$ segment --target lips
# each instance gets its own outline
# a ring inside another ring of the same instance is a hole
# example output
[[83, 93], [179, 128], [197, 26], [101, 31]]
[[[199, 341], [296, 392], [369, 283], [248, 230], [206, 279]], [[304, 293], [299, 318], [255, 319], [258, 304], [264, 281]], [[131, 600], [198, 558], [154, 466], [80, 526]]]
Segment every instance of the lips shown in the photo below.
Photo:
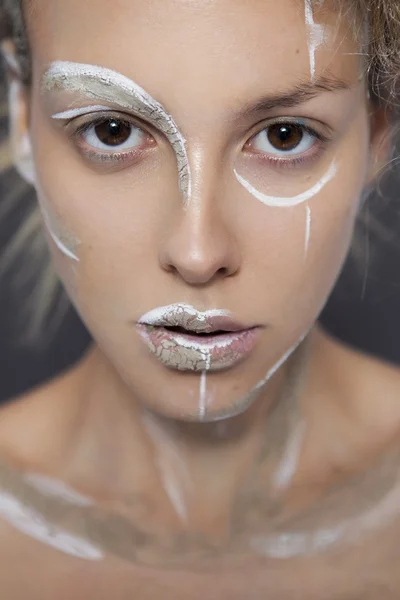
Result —
[[150, 351], [161, 363], [170, 368], [182, 371], [214, 371], [230, 368], [242, 361], [253, 349], [256, 343], [260, 327], [255, 326], [247, 327], [235, 321], [229, 311], [215, 310], [203, 312], [197, 311], [194, 307], [184, 304], [177, 304], [152, 310], [142, 317], [137, 324], [138, 332]]

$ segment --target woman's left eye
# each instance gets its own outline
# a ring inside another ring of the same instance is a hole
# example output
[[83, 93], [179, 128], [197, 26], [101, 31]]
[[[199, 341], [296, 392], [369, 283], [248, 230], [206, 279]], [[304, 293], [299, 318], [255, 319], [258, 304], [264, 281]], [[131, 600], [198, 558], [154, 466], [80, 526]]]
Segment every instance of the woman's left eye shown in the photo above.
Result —
[[140, 147], [145, 142], [148, 135], [142, 130], [131, 123], [115, 118], [104, 118], [100, 121], [85, 126], [82, 132], [80, 132], [80, 136], [88, 146], [99, 151], [124, 151]]
[[318, 134], [305, 126], [300, 124], [287, 122], [282, 122], [270, 125], [254, 136], [248, 143], [248, 147], [254, 151], [270, 155], [275, 158], [283, 158], [293, 156], [299, 156], [307, 153], [315, 145], [319, 138]]

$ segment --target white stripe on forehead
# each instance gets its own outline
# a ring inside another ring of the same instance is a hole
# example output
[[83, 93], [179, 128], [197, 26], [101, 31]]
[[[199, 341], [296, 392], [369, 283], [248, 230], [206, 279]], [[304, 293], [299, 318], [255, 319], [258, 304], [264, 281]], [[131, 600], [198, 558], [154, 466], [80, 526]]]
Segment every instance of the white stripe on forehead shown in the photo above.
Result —
[[186, 206], [189, 202], [191, 195], [191, 174], [185, 139], [179, 130], [173, 119], [166, 111], [161, 104], [151, 97], [143, 88], [127, 77], [113, 70], [93, 65], [63, 61], [54, 61], [43, 76], [43, 88], [49, 90], [60, 88], [73, 92], [78, 92], [89, 98], [117, 103], [122, 107], [130, 110], [134, 110], [137, 114], [156, 126], [167, 138], [176, 154], [179, 174], [179, 184]]
[[305, 21], [307, 26], [309, 39], [308, 38], [308, 43], [310, 63], [310, 72], [312, 81], [315, 77], [316, 63], [316, 52], [319, 46], [325, 42], [326, 34], [324, 26], [316, 24], [314, 20], [314, 16], [312, 4], [312, 0], [305, 0]]

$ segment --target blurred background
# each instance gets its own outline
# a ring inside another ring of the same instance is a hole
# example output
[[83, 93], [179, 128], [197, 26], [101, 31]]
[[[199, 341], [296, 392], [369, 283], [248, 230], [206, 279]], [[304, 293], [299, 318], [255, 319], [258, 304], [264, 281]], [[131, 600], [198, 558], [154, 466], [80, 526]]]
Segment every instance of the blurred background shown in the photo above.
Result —
[[[327, 330], [350, 345], [394, 363], [400, 363], [400, 238], [400, 169], [397, 165], [397, 161], [393, 161], [379, 183], [378, 188], [367, 199], [358, 225], [353, 249], [331, 297], [321, 317], [322, 322]], [[0, 402], [6, 402], [66, 369], [80, 358], [90, 343], [90, 337], [73, 309], [67, 307], [65, 316], [55, 334], [50, 335], [49, 328], [43, 327], [36, 342], [29, 345], [21, 343], [21, 309], [32, 301], [31, 283], [35, 281], [35, 272], [29, 274], [29, 282], [17, 296], [13, 290], [14, 277], [24, 270], [21, 262], [0, 277]], [[35, 199], [33, 191], [27, 188], [17, 209], [7, 213], [6, 219], [1, 216], [10, 190], [23, 189], [22, 181], [13, 169], [9, 169], [0, 179], [0, 262], [21, 223], [34, 205]], [[4, 170], [10, 163], [10, 152], [6, 141], [8, 127], [5, 90], [3, 75], [0, 70], [0, 169]]]

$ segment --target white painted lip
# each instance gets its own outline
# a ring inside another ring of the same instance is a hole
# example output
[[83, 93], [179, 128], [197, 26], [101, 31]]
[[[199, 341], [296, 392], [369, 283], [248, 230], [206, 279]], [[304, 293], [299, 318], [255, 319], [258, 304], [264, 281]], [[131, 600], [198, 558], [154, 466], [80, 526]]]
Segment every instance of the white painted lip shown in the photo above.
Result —
[[243, 326], [235, 321], [231, 312], [223, 309], [213, 309], [205, 311], [200, 311], [190, 305], [183, 303], [179, 303], [156, 308], [148, 312], [139, 319], [138, 324], [156, 327], [166, 327], [164, 326], [180, 327], [195, 333], [210, 333], [219, 329], [229, 332], [247, 329], [247, 327]]

